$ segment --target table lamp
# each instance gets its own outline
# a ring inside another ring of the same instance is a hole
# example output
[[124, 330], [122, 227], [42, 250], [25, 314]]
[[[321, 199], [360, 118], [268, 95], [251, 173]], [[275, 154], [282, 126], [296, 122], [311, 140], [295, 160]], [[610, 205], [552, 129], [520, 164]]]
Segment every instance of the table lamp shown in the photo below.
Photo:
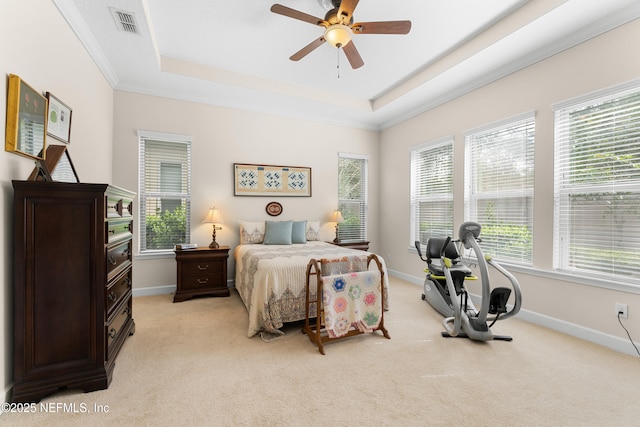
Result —
[[209, 210], [209, 211], [204, 221], [206, 223], [211, 223], [213, 228], [212, 237], [212, 241], [209, 246], [209, 248], [219, 248], [219, 245], [216, 241], [216, 230], [220, 230], [223, 228], [216, 225], [219, 224], [223, 224], [224, 221], [219, 210], [214, 207]]
[[344, 222], [344, 219], [340, 210], [334, 210], [331, 215], [331, 221], [336, 223], [335, 227], [336, 231], [335, 238], [333, 242], [335, 243], [339, 243], [340, 241], [339, 237], [338, 236], [339, 227], [339, 223]]

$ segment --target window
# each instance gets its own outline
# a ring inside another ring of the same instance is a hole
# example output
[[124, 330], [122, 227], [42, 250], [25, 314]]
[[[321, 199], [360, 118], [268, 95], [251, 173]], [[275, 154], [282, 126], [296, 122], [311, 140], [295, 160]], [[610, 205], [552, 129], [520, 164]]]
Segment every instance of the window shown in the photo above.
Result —
[[411, 150], [411, 219], [410, 246], [413, 246], [415, 241], [420, 241], [421, 245], [426, 245], [428, 238], [453, 236], [453, 137], [416, 147]]
[[555, 107], [555, 198], [554, 265], [559, 270], [591, 276], [604, 275], [605, 279], [640, 283], [640, 176], [640, 84], [636, 82], [627, 86]]
[[187, 136], [139, 131], [140, 151], [140, 174], [139, 179], [140, 185], [139, 192], [140, 208], [139, 247], [140, 253], [146, 253], [173, 250], [175, 244], [190, 241], [190, 210], [191, 138]]
[[465, 159], [465, 220], [476, 221], [482, 225], [481, 237], [484, 251], [499, 260], [532, 266], [533, 230], [534, 146], [535, 122], [533, 113], [528, 113], [519, 117], [471, 131], [465, 137], [466, 154]]
[[339, 153], [338, 166], [338, 208], [342, 213], [344, 222], [340, 223], [338, 235], [339, 239], [343, 241], [367, 241], [367, 187], [368, 189], [367, 176], [368, 158], [365, 156]]

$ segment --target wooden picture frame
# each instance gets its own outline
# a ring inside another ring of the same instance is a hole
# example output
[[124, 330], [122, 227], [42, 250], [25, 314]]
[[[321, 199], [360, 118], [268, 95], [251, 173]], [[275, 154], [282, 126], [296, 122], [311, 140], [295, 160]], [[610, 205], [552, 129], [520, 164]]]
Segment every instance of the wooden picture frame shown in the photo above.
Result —
[[10, 73], [8, 82], [7, 111], [5, 146], [6, 151], [22, 155], [38, 160], [44, 160], [39, 154], [45, 155], [47, 119], [47, 99], [16, 75]]
[[60, 141], [68, 144], [70, 140], [72, 109], [51, 93], [47, 91], [46, 96], [48, 101], [47, 124], [47, 134]]
[[285, 197], [311, 197], [312, 182], [311, 167], [269, 165], [234, 163], [234, 196], [265, 196], [272, 197], [276, 196]]

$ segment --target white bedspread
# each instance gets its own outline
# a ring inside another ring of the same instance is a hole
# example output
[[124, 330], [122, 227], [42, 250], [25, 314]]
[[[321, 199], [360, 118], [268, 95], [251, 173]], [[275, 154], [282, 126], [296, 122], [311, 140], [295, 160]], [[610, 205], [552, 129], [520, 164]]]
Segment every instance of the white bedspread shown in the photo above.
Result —
[[[235, 286], [249, 313], [248, 337], [252, 337], [260, 332], [277, 336], [284, 334], [280, 329], [284, 323], [305, 319], [305, 290], [307, 265], [311, 259], [333, 259], [345, 257], [366, 257], [370, 253], [346, 248], [320, 241], [310, 241], [305, 244], [281, 245], [240, 245], [235, 248], [236, 273]], [[388, 277], [384, 260], [379, 257], [383, 267], [385, 291], [388, 288]], [[369, 268], [378, 269], [373, 261]], [[388, 309], [388, 301], [384, 301], [384, 308]]]

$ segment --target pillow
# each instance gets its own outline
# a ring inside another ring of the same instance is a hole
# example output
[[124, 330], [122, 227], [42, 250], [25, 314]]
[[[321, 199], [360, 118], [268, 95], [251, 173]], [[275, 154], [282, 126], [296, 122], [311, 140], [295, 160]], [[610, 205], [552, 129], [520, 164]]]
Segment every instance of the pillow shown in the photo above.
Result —
[[292, 244], [292, 229], [293, 221], [266, 221], [265, 234], [263, 244], [268, 245], [288, 245]]
[[292, 233], [291, 237], [292, 243], [306, 243], [306, 235], [307, 221], [294, 221], [292, 224]]
[[255, 222], [239, 221], [240, 225], [240, 244], [258, 244], [262, 243], [264, 239], [265, 229], [265, 222]]
[[306, 240], [309, 241], [315, 241], [320, 240], [320, 225], [319, 221], [307, 221], [306, 230]]

